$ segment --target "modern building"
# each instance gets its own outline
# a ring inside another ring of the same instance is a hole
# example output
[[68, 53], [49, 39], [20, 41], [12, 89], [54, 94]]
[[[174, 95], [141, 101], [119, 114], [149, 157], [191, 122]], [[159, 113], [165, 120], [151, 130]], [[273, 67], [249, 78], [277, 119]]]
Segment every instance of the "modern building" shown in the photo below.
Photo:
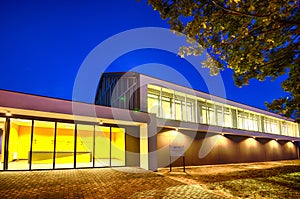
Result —
[[201, 92], [144, 75], [130, 72], [131, 73], [106, 73], [102, 75], [95, 98], [96, 105], [0, 90], [0, 155], [1, 161], [0, 170], [25, 170], [48, 169], [106, 167], [129, 166], [138, 166], [145, 169], [155, 170], [159, 167], [165, 167], [171, 163], [176, 166], [181, 166], [181, 151], [173, 151], [177, 149], [184, 150], [184, 156], [187, 165], [218, 164], [293, 159], [299, 159], [299, 125], [292, 120], [269, 112]]

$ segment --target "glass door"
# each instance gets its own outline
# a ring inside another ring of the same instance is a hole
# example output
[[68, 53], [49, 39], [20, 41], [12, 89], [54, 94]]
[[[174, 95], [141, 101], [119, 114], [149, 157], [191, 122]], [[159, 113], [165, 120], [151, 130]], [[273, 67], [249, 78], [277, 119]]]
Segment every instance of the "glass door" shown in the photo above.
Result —
[[95, 127], [95, 152], [94, 156], [95, 160], [94, 165], [96, 167], [109, 167], [110, 165], [110, 156], [111, 152], [110, 141], [110, 127], [96, 126]]

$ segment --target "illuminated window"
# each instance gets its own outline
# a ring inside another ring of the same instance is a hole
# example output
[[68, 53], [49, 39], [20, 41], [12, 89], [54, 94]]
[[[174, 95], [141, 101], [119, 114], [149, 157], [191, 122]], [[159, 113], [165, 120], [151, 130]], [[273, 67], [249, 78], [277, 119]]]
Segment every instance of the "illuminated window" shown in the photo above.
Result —
[[157, 115], [158, 117], [159, 115], [160, 110], [159, 103], [159, 96], [148, 93], [148, 111], [149, 113], [153, 113]]
[[93, 125], [89, 125], [79, 124], [77, 125], [76, 152], [76, 166], [77, 168], [84, 167], [93, 167], [93, 143], [94, 127]]
[[56, 141], [55, 164], [55, 168], [74, 168], [74, 137], [75, 125], [70, 123], [57, 123]]
[[162, 117], [168, 119], [174, 119], [173, 114], [173, 109], [174, 111], [172, 102], [173, 96], [173, 92], [171, 90], [164, 88], [162, 88], [162, 115], [163, 113]]
[[186, 108], [185, 104], [186, 100], [185, 95], [179, 92], [175, 92], [175, 96], [176, 110], [176, 118], [177, 120], [181, 120], [186, 121]]
[[232, 118], [231, 114], [231, 110], [228, 108], [224, 108], [224, 126], [227, 127], [232, 127], [232, 119], [230, 118]]
[[188, 98], [186, 99], [187, 103], [187, 111], [186, 109], [187, 115], [187, 121], [194, 122], [195, 122], [195, 100], [191, 98], [186, 97]]
[[208, 124], [215, 125], [216, 125], [216, 120], [215, 109], [213, 104], [209, 104], [207, 105], [208, 107]]
[[154, 113], [159, 117], [191, 122], [198, 122], [203, 124], [207, 124], [253, 131], [258, 131], [275, 134], [279, 134], [293, 136], [299, 136], [298, 131], [297, 124], [287, 122], [285, 123], [274, 117], [259, 114], [245, 109], [230, 107], [227, 105], [187, 94], [153, 85], [148, 85], [148, 112]]
[[224, 126], [224, 121], [223, 123], [224, 118], [223, 120], [223, 114], [222, 107], [217, 105], [216, 108], [216, 113], [217, 125], [220, 126]]
[[10, 130], [9, 134], [8, 155], [8, 170], [29, 170], [29, 157], [31, 138], [31, 134], [32, 122], [31, 120], [17, 119], [10, 119]]
[[202, 123], [207, 124], [208, 124], [208, 107], [206, 105], [202, 105], [202, 118], [201, 116], [202, 120]]
[[94, 156], [95, 160], [95, 167], [105, 167], [110, 166], [110, 156], [111, 152], [110, 148], [110, 127], [96, 126], [95, 129], [95, 152]]
[[111, 166], [125, 166], [125, 129], [112, 127], [111, 130]]
[[55, 140], [54, 139], [55, 123], [53, 122], [39, 121], [35, 120], [34, 123], [33, 137], [32, 148], [32, 169], [53, 169], [54, 149], [54, 144]]
[[281, 129], [282, 135], [288, 135], [288, 133], [287, 133], [288, 131], [287, 127], [287, 123], [286, 122], [282, 122], [281, 125]]

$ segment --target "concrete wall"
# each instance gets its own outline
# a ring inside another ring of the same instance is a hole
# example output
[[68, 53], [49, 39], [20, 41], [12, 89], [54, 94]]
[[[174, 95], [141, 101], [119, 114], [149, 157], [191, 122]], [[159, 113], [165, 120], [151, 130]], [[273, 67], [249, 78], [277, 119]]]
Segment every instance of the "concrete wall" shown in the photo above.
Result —
[[[158, 133], [157, 138], [158, 160], [159, 164], [158, 167], [164, 167], [168, 166], [170, 161], [169, 152], [169, 145], [178, 145], [185, 146], [185, 155], [186, 165], [193, 166], [198, 165], [217, 164], [234, 163], [253, 162], [268, 161], [281, 160], [296, 159], [298, 158], [297, 149], [297, 142], [280, 141], [282, 140], [277, 141], [263, 138], [254, 138], [232, 135], [224, 135], [224, 136], [214, 133], [184, 131], [180, 130], [180, 132], [175, 133], [171, 130], [165, 129]], [[172, 165], [177, 166], [182, 166], [182, 159], [180, 158], [172, 157]]]

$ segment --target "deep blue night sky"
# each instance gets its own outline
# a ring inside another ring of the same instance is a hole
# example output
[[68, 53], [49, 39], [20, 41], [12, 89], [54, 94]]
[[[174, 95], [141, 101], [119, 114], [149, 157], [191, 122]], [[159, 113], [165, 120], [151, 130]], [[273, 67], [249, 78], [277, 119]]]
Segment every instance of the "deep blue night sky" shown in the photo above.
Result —
[[[1, 0], [0, 5], [0, 64], [1, 68], [0, 89], [16, 91], [71, 100], [74, 81], [81, 65], [87, 55], [99, 44], [106, 39], [120, 32], [139, 27], [163, 27], [168, 28], [168, 24], [159, 18], [159, 14], [155, 11], [143, 0], [139, 3], [134, 0], [99, 1], [85, 0], [70, 1], [60, 0], [23, 0]], [[126, 71], [135, 66], [154, 62], [164, 64], [177, 70], [184, 75], [195, 89], [207, 92], [206, 87], [185, 60], [171, 53], [153, 49], [144, 49], [125, 54], [114, 61], [108, 71]], [[260, 108], [265, 109], [264, 103], [285, 94], [280, 87], [280, 80], [260, 82], [256, 80], [250, 81], [250, 85], [241, 89], [234, 86], [230, 69], [221, 72], [225, 87], [227, 98], [239, 102]], [[178, 81], [169, 76], [161, 73], [159, 78], [165, 76], [168, 81]]]

